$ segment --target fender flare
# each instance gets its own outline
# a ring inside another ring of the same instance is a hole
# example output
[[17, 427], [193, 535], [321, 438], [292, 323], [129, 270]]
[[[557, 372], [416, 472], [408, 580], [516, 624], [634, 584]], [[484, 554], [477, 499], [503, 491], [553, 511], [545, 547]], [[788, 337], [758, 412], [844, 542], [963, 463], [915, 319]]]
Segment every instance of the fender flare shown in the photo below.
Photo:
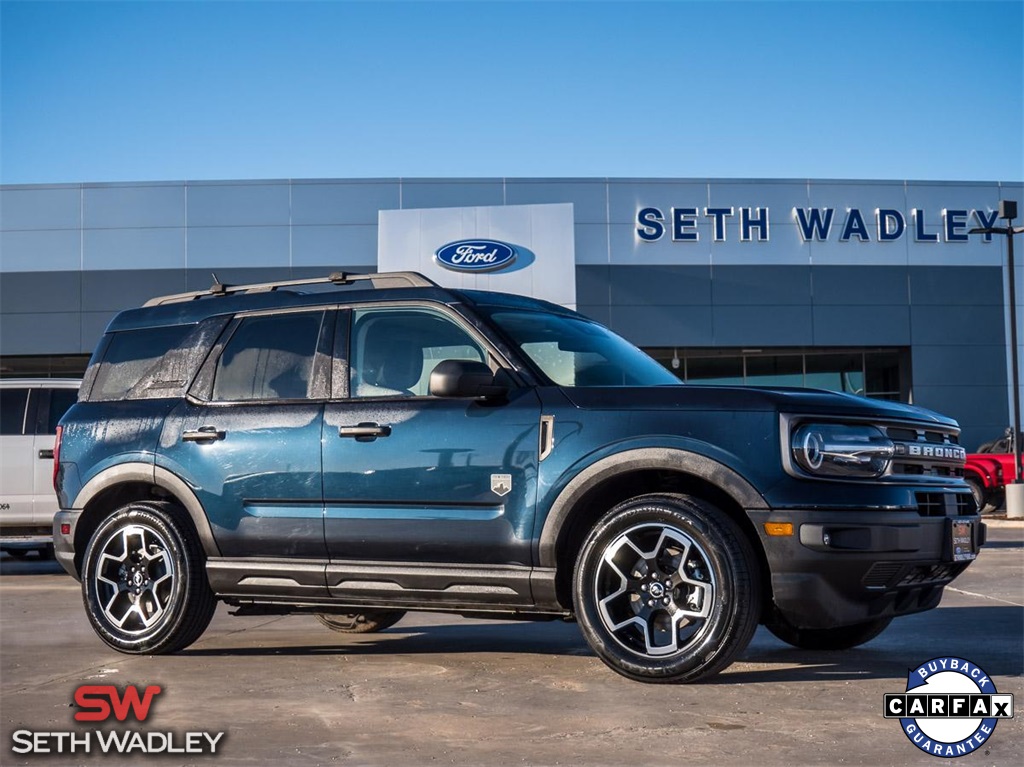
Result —
[[197, 532], [202, 546], [207, 556], [220, 557], [220, 552], [204, 509], [191, 487], [178, 476], [164, 468], [147, 463], [131, 462], [110, 467], [90, 479], [76, 496], [72, 505], [73, 509], [82, 509], [103, 491], [130, 482], [141, 482], [162, 488], [177, 499], [191, 519]]
[[723, 464], [700, 454], [674, 448], [637, 448], [608, 456], [593, 463], [578, 473], [557, 496], [546, 517], [539, 539], [538, 564], [542, 567], [557, 567], [556, 544], [561, 529], [585, 494], [598, 484], [619, 475], [636, 471], [658, 469], [693, 475], [718, 487], [746, 510], [768, 510], [769, 506], [759, 492], [744, 478], [734, 470]]

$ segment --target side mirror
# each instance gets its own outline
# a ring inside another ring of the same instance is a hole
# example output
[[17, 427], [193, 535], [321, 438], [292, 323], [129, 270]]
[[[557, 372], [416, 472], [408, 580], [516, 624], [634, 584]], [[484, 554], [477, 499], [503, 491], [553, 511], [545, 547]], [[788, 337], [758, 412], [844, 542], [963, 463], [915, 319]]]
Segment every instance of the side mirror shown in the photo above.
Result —
[[489, 398], [503, 396], [508, 392], [508, 386], [496, 381], [495, 375], [486, 364], [477, 361], [457, 360], [444, 360], [437, 364], [430, 374], [429, 385], [429, 392], [432, 396], [448, 398]]

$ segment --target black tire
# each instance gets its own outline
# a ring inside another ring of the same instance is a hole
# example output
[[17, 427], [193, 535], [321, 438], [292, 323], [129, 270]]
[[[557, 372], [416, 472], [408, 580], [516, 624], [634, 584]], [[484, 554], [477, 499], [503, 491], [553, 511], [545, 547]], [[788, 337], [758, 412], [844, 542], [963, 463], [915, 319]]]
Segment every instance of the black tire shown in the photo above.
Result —
[[396, 624], [406, 615], [404, 611], [365, 610], [358, 613], [317, 613], [316, 617], [319, 622], [331, 630], [341, 633], [358, 634], [382, 631]]
[[84, 604], [94, 630], [105, 643], [120, 652], [132, 654], [159, 654], [175, 652], [193, 643], [209, 625], [216, 607], [216, 600], [207, 580], [202, 549], [191, 521], [178, 506], [164, 502], [141, 501], [128, 504], [101, 522], [91, 537], [83, 559], [82, 587]]
[[857, 624], [827, 629], [798, 629], [777, 615], [767, 626], [770, 632], [784, 642], [800, 649], [832, 651], [849, 649], [867, 643], [883, 632], [892, 621], [891, 617], [877, 619]]
[[985, 489], [978, 480], [968, 476], [966, 480], [970, 488], [976, 504], [977, 512], [980, 514], [989, 512], [994, 510], [995, 506], [990, 503]]
[[19, 560], [23, 560], [30, 553], [30, 549], [6, 549], [6, 552], [12, 557]]
[[617, 673], [640, 682], [683, 683], [707, 678], [727, 667], [748, 646], [759, 621], [762, 594], [755, 581], [756, 557], [741, 529], [723, 512], [702, 500], [678, 494], [652, 494], [631, 499], [613, 508], [590, 532], [577, 559], [573, 584], [574, 609], [584, 637], [595, 653]]

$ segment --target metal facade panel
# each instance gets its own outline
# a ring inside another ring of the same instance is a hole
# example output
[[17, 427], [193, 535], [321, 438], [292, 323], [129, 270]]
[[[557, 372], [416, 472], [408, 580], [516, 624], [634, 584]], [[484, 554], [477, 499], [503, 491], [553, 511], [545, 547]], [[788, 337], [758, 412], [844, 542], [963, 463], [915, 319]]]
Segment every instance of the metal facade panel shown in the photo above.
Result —
[[5, 313], [0, 328], [0, 347], [5, 355], [30, 355], [78, 353], [80, 345], [80, 314], [69, 312]]
[[811, 303], [811, 270], [809, 266], [775, 266], [750, 265], [741, 267], [715, 267], [711, 290], [713, 303], [717, 305], [798, 305]]
[[76, 186], [56, 188], [14, 188], [0, 189], [0, 230], [31, 230], [76, 229], [81, 225], [81, 188]]
[[644, 180], [632, 181], [608, 179], [609, 223], [634, 225], [639, 211], [647, 207], [655, 207], [667, 214], [672, 207], [697, 207], [702, 209], [709, 205], [709, 188], [707, 182], [699, 181], [667, 180]]
[[713, 306], [714, 345], [743, 347], [760, 346], [810, 346], [814, 344], [811, 306]]
[[678, 306], [645, 305], [641, 306], [611, 306], [610, 311], [610, 328], [638, 346], [709, 346], [714, 344], [712, 308], [707, 306]]
[[510, 180], [505, 183], [505, 204], [514, 205], [560, 203], [573, 203], [576, 224], [604, 224], [607, 220], [607, 184], [602, 180], [583, 181], [541, 180]]
[[713, 289], [712, 272], [710, 266], [612, 266], [609, 270], [610, 287], [607, 298], [613, 306], [639, 306], [647, 304], [670, 306], [705, 306], [713, 304], [712, 293]]
[[[17, 272], [5, 273], [0, 280], [0, 302], [5, 320], [8, 314], [36, 313], [48, 311], [59, 312], [75, 312], [80, 310], [82, 305], [82, 274], [76, 271], [58, 272], [40, 272]], [[9, 353], [4, 348], [3, 353]]]
[[175, 269], [131, 269], [96, 271], [86, 271], [81, 274], [81, 301], [82, 309], [87, 312], [109, 312], [139, 306], [155, 296], [171, 294], [186, 291], [184, 268]]
[[189, 227], [260, 226], [287, 225], [290, 220], [290, 185], [286, 183], [243, 183], [190, 183], [187, 189], [187, 222]]
[[[952, 266], [943, 268], [911, 266], [908, 271], [910, 298], [914, 306], [968, 306], [992, 304], [994, 298], [1000, 297], [1003, 291], [1003, 270], [997, 267], [983, 268], [960, 266]], [[995, 327], [987, 336], [992, 339], [991, 333], [998, 332]]]
[[374, 225], [294, 226], [291, 231], [291, 261], [293, 265], [315, 265], [329, 267], [344, 267], [375, 262], [377, 255], [377, 238], [378, 226]]
[[290, 266], [290, 235], [288, 227], [276, 227], [254, 226], [236, 227], [195, 227], [188, 230], [186, 266], [190, 269], [200, 267], [247, 267]]
[[815, 305], [812, 309], [814, 344], [825, 346], [906, 346], [911, 343], [910, 309], [905, 305], [890, 306], [880, 305]]
[[185, 230], [181, 228], [160, 228], [154, 229], [132, 228], [116, 229], [85, 229], [82, 236], [82, 257], [83, 269], [91, 271], [110, 269], [152, 269], [185, 268]]
[[816, 263], [811, 269], [813, 300], [814, 305], [872, 306], [877, 305], [908, 305], [910, 298], [908, 269], [904, 266], [877, 266], [869, 267], [847, 266], [820, 266]]
[[398, 181], [386, 182], [354, 181], [346, 183], [311, 183], [293, 182], [291, 196], [291, 221], [294, 226], [356, 224], [371, 225], [376, 228], [378, 211], [382, 209], [400, 208], [401, 190]]
[[148, 185], [86, 186], [83, 191], [83, 226], [87, 229], [180, 227], [186, 226], [186, 188], [184, 184]]
[[504, 182], [500, 179], [474, 179], [465, 181], [425, 180], [403, 180], [401, 186], [401, 209], [462, 207], [499, 206], [505, 204]]
[[81, 231], [77, 229], [55, 230], [38, 229], [32, 230], [0, 232], [0, 267], [4, 273], [43, 270], [64, 271], [81, 269]]

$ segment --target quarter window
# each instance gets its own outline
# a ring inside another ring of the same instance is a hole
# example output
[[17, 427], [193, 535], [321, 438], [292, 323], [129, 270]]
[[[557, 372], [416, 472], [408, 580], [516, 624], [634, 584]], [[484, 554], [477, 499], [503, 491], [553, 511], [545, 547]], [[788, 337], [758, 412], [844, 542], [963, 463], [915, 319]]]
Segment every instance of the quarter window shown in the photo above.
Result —
[[311, 374], [323, 318], [323, 311], [249, 317], [243, 318], [226, 345], [218, 362], [214, 380], [213, 399], [219, 401], [302, 399], [308, 396]]
[[351, 397], [403, 397], [428, 395], [430, 373], [442, 360], [487, 361], [487, 355], [479, 344], [460, 326], [447, 317], [433, 311], [414, 309], [369, 309], [354, 311], [353, 316], [350, 359]]

